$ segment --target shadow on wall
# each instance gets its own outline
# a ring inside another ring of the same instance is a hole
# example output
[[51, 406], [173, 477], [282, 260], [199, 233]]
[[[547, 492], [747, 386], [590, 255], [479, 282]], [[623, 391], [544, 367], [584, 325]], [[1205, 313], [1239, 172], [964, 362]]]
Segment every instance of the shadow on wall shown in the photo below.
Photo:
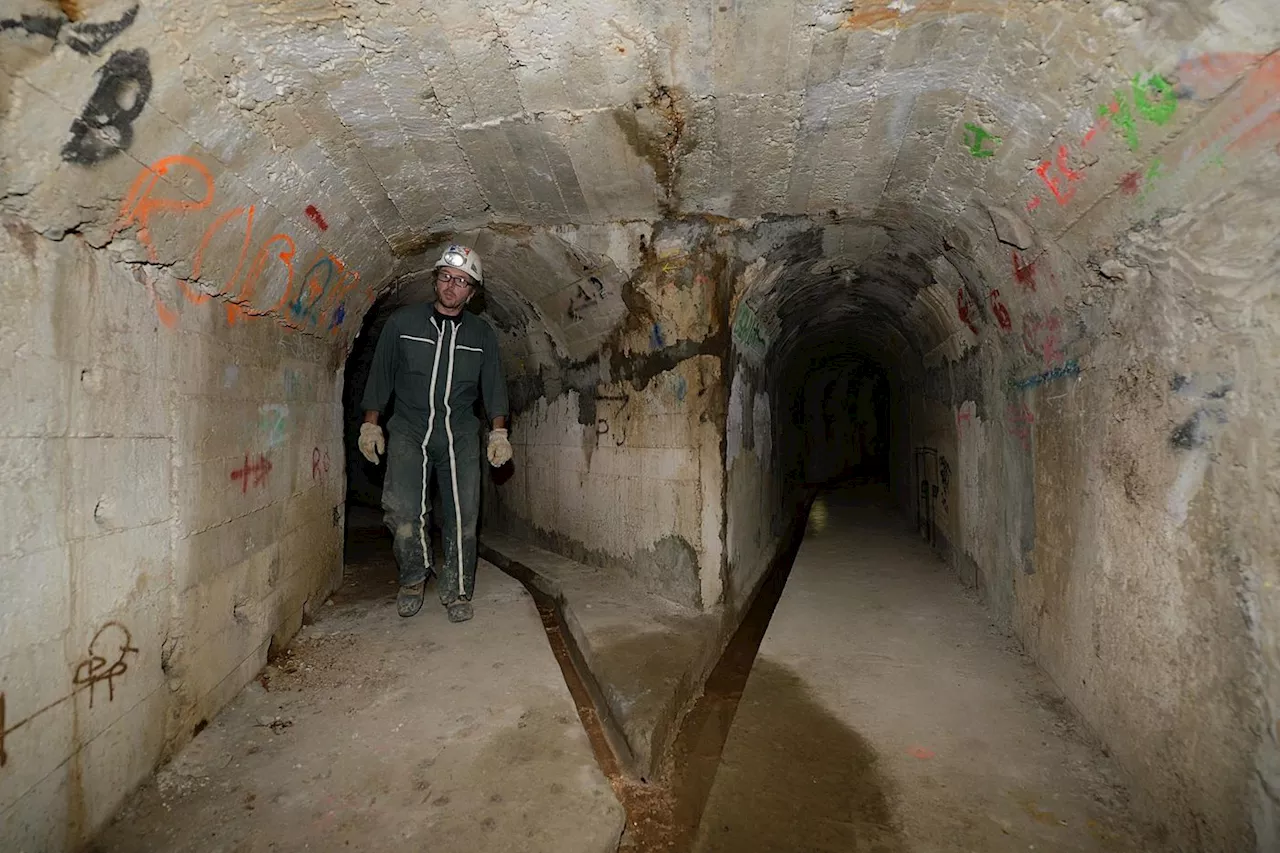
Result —
[[813, 698], [799, 677], [782, 664], [757, 657], [733, 724], [733, 728], [698, 834], [697, 852], [723, 851], [848, 850], [902, 853], [905, 849], [890, 805], [891, 793], [875, 752], [864, 738], [834, 717]]

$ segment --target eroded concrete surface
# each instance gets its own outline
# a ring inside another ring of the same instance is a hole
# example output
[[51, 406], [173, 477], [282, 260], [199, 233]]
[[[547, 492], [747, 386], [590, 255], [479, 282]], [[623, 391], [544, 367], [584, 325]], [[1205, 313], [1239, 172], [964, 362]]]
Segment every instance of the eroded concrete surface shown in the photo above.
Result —
[[520, 584], [485, 562], [480, 565], [475, 620], [461, 625], [449, 624], [428, 589], [425, 609], [411, 620], [396, 616], [394, 573], [387, 537], [370, 530], [349, 546], [348, 580], [285, 652], [169, 764], [141, 788], [95, 844], [98, 851], [394, 851], [614, 851], [624, 815], [595, 759], [532, 601]]
[[1056, 851], [1157, 851], [1169, 848], [1159, 840], [1143, 836], [1128, 811], [1119, 773], [1075, 722], [1056, 688], [993, 622], [877, 491], [865, 488], [828, 496], [825, 529], [810, 532], [802, 546], [746, 684], [699, 829], [696, 851], [875, 851], [881, 853]]

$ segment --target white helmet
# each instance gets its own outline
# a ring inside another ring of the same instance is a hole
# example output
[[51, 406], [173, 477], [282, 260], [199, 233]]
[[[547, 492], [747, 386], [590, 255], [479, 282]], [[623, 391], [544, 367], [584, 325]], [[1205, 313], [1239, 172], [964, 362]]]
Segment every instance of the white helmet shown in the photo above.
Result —
[[483, 282], [481, 258], [472, 248], [458, 244], [450, 244], [445, 249], [436, 265], [435, 269], [445, 266], [461, 269], [473, 278], [478, 286]]

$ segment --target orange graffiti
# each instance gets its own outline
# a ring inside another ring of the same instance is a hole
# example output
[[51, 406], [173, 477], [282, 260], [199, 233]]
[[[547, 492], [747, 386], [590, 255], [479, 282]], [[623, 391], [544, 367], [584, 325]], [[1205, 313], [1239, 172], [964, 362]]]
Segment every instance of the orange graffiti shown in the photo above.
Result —
[[[278, 233], [268, 238], [260, 247], [253, 263], [237, 295], [227, 303], [227, 319], [229, 325], [234, 325], [238, 316], [242, 314], [253, 315], [276, 312], [287, 303], [293, 287], [294, 270], [292, 262], [296, 249], [293, 239], [288, 234]], [[269, 262], [270, 249], [271, 245], [278, 242], [287, 243], [287, 249], [280, 251], [276, 256], [284, 265], [288, 272], [285, 290], [277, 304], [264, 311], [256, 311], [251, 308], [252, 300], [263, 271]]]
[[[243, 317], [280, 313], [288, 307], [293, 315], [318, 326], [330, 313], [329, 329], [335, 334], [346, 316], [346, 301], [360, 280], [359, 274], [326, 250], [318, 249], [301, 285], [303, 291], [294, 298], [295, 259], [298, 249], [292, 236], [283, 232], [270, 235], [259, 245], [251, 264], [244, 270], [252, 241], [257, 205], [247, 205], [221, 212], [205, 229], [193, 259], [190, 278], [178, 280], [178, 287], [189, 305], [205, 305], [214, 293], [225, 294], [227, 322], [233, 324]], [[212, 207], [215, 195], [214, 179], [208, 168], [195, 158], [185, 155], [170, 155], [143, 169], [136, 177], [120, 207], [120, 212], [111, 236], [136, 225], [138, 239], [152, 262], [161, 261], [153, 234], [153, 214], [160, 213], [180, 218]], [[244, 233], [234, 269], [215, 291], [198, 289], [193, 282], [206, 273], [206, 252], [224, 227], [243, 215]], [[287, 271], [282, 292], [275, 304], [266, 309], [254, 307], [253, 302], [273, 261], [278, 261]], [[176, 178], [185, 170], [203, 184], [203, 193], [187, 193], [187, 198], [167, 198], [154, 195], [162, 177], [167, 177], [180, 189]], [[174, 327], [179, 319], [176, 310], [162, 300], [150, 280], [146, 284], [162, 324]], [[325, 275], [318, 269], [326, 266]]]
[[[138, 175], [121, 206], [119, 217], [111, 237], [136, 223], [138, 240], [147, 248], [149, 260], [159, 262], [159, 256], [151, 234], [151, 215], [157, 211], [169, 211], [180, 214], [205, 209], [211, 205], [215, 193], [212, 175], [199, 161], [184, 155], [173, 155], [161, 159]], [[188, 166], [199, 174], [205, 185], [204, 197], [200, 200], [156, 199], [151, 195], [162, 177], [169, 174], [171, 167], [181, 165]], [[147, 288], [155, 305], [158, 317], [165, 326], [172, 328], [176, 326], [178, 318], [176, 312], [162, 301], [154, 286], [148, 283]]]
[[[223, 292], [228, 292], [239, 277], [250, 242], [255, 207], [251, 204], [248, 208], [238, 207], [224, 213], [215, 220], [206, 230], [194, 260], [191, 277], [195, 279], [199, 278], [203, 269], [204, 255], [209, 243], [220, 228], [228, 221], [247, 211], [244, 239], [235, 270], [232, 275], [223, 285]], [[210, 294], [190, 291], [185, 281], [180, 281], [180, 285], [191, 304], [199, 305], [210, 298]]]
[[985, 2], [962, 2], [958, 0], [924, 0], [904, 9], [894, 7], [905, 5], [891, 0], [873, 0], [855, 11], [840, 24], [839, 28], [851, 30], [872, 29], [885, 24], [910, 26], [937, 17], [976, 13], [980, 14], [1003, 15], [1005, 10], [1001, 5]]

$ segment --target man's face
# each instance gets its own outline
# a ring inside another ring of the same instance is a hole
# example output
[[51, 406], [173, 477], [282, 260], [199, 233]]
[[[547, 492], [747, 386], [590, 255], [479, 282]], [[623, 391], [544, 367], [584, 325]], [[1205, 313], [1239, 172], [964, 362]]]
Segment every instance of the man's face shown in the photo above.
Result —
[[467, 273], [460, 269], [446, 266], [437, 270], [436, 281], [437, 300], [441, 306], [449, 310], [457, 310], [462, 308], [469, 299], [474, 291], [473, 281]]

